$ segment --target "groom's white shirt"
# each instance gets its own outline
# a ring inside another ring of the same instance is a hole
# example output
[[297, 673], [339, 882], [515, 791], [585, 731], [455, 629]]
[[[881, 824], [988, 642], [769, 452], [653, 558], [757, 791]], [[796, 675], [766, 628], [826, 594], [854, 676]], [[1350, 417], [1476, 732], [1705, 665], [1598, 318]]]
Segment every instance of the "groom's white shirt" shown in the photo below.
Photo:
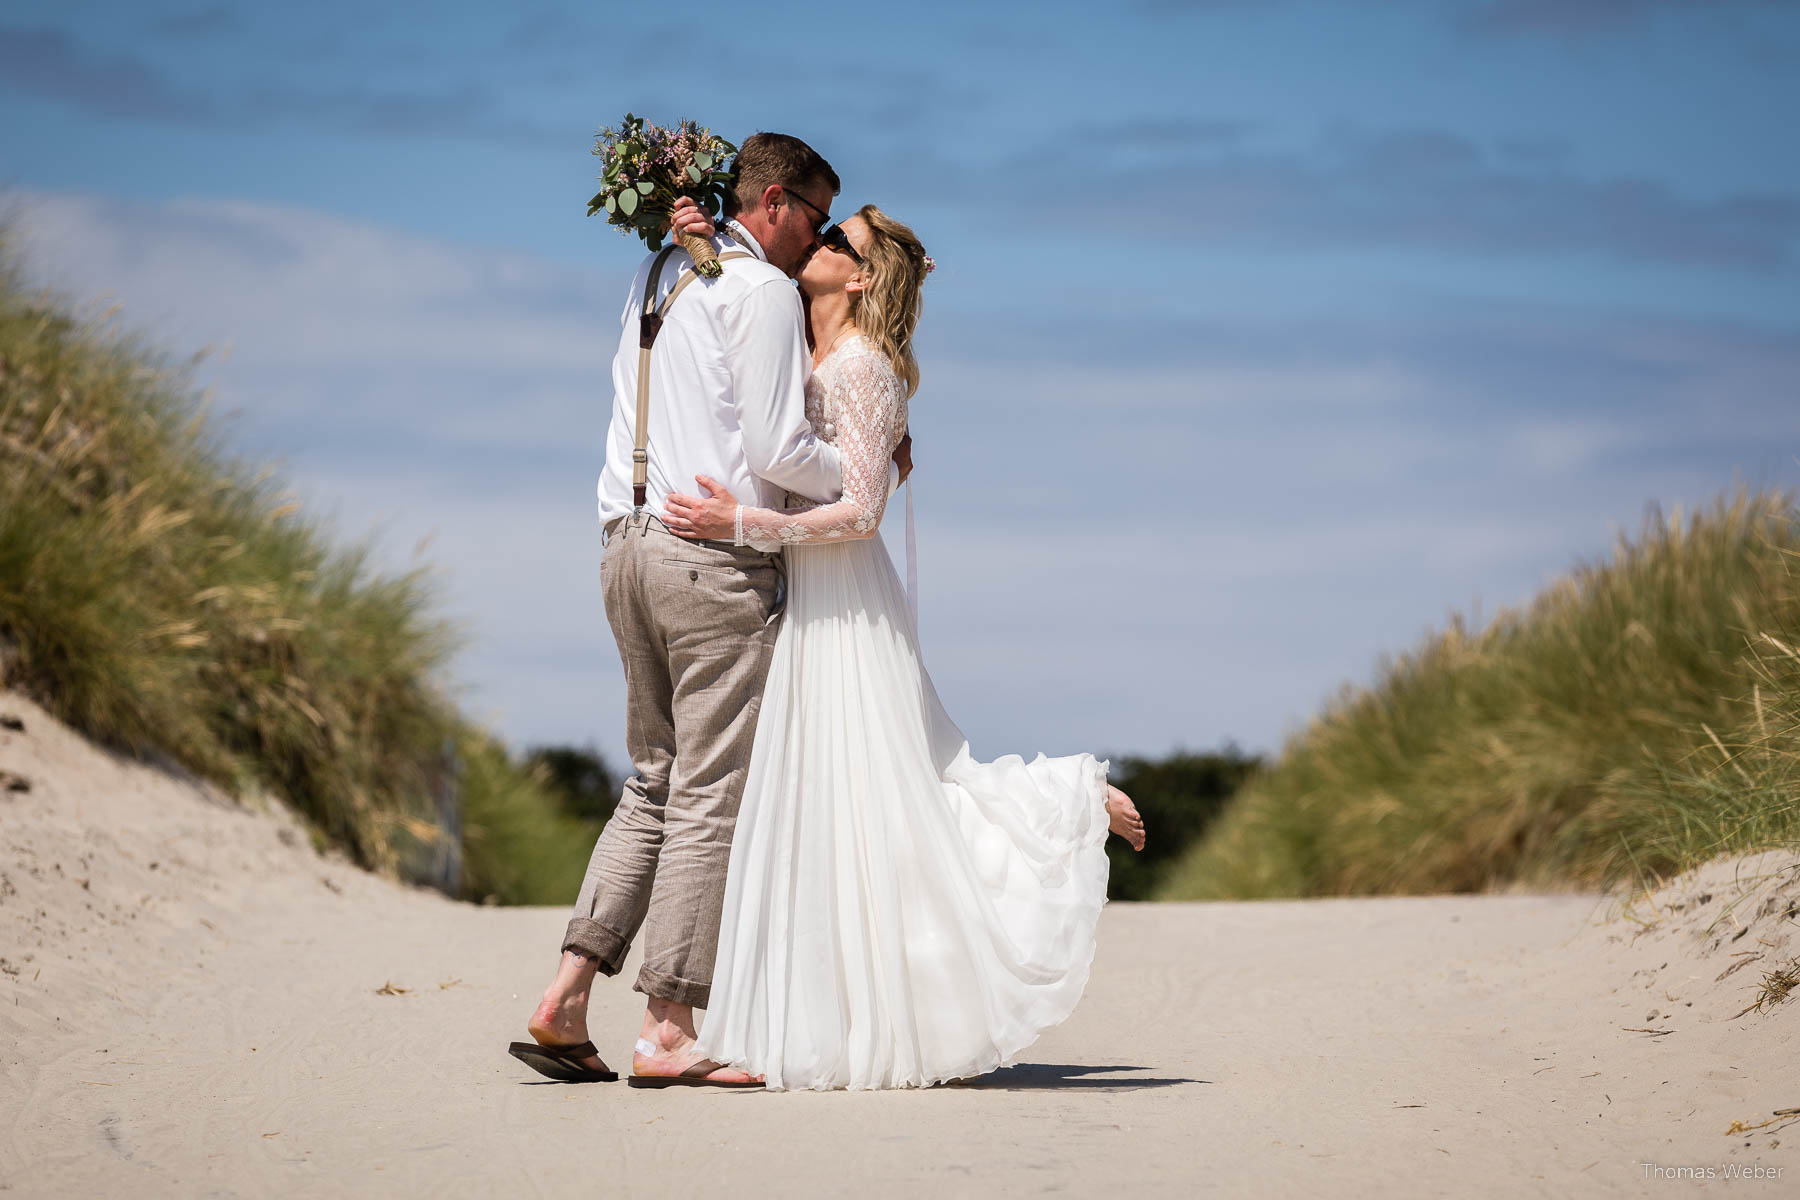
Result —
[[[704, 474], [720, 482], [743, 503], [771, 509], [786, 506], [785, 491], [828, 503], [840, 499], [842, 486], [837, 449], [815, 437], [805, 413], [804, 386], [812, 370], [799, 294], [787, 275], [769, 263], [756, 239], [734, 221], [712, 242], [720, 251], [742, 247], [756, 257], [725, 262], [719, 279], [695, 281], [669, 309], [652, 353], [647, 508], [661, 514], [671, 493], [702, 494], [694, 476]], [[622, 332], [612, 371], [614, 397], [604, 467], [597, 485], [601, 525], [630, 513], [639, 352], [638, 317], [653, 255], [638, 267], [621, 319]], [[659, 280], [659, 300], [671, 290], [691, 260], [677, 252]], [[758, 549], [773, 552], [780, 546], [757, 544]]]

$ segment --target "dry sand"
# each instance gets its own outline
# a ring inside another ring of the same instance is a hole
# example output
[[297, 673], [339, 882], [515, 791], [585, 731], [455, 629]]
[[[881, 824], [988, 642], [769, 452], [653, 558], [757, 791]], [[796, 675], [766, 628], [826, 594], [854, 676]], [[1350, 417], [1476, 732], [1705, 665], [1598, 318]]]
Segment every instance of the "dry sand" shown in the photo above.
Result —
[[[882, 1196], [891, 1194], [1358, 1195], [1796, 1195], [1800, 1176], [1800, 1128], [1788, 1117], [1746, 1134], [1726, 1131], [1800, 1105], [1800, 999], [1742, 1016], [1764, 972], [1794, 956], [1800, 861], [1777, 854], [1717, 862], [1634, 903], [1588, 894], [1109, 906], [1092, 981], [1078, 1014], [1032, 1047], [1021, 1064], [978, 1082], [918, 1092], [803, 1094], [632, 1091], [625, 1086], [543, 1083], [507, 1055], [556, 959], [561, 910], [477, 908], [381, 880], [313, 850], [288, 816], [252, 810], [165, 772], [102, 754], [21, 698], [0, 696], [26, 730], [0, 733], [0, 768], [28, 778], [30, 791], [0, 793], [0, 1189], [23, 1195], [385, 1195]], [[600, 991], [592, 1022], [601, 1049], [626, 1064], [641, 1009], [628, 970]], [[1712, 1181], [1659, 1175], [1675, 1167], [1715, 1172]], [[1734, 1167], [1780, 1177], [1729, 1178]]]

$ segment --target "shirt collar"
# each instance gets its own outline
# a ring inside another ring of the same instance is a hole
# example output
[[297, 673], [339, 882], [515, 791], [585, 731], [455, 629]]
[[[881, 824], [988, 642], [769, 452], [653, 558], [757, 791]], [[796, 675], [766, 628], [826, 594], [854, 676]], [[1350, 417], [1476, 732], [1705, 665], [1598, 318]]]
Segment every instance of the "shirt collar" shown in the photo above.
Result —
[[765, 262], [768, 260], [764, 249], [754, 236], [735, 218], [727, 218], [723, 232]]

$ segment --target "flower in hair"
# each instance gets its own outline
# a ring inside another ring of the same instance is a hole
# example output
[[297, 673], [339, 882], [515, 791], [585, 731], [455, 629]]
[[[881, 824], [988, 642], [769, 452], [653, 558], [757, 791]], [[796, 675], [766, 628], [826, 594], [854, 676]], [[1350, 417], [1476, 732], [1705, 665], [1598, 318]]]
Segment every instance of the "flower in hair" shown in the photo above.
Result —
[[928, 254], [923, 256], [924, 273], [928, 275], [936, 268], [935, 260]]

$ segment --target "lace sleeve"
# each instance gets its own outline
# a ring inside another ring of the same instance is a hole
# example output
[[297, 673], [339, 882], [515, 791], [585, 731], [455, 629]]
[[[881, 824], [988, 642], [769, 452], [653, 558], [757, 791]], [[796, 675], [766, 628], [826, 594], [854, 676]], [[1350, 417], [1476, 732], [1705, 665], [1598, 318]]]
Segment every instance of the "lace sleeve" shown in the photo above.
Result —
[[888, 496], [889, 464], [905, 425], [905, 389], [887, 361], [878, 352], [842, 353], [826, 388], [824, 410], [835, 424], [843, 478], [842, 500], [831, 504], [785, 509], [738, 508], [738, 544], [811, 542], [858, 539], [872, 536], [880, 523]]

